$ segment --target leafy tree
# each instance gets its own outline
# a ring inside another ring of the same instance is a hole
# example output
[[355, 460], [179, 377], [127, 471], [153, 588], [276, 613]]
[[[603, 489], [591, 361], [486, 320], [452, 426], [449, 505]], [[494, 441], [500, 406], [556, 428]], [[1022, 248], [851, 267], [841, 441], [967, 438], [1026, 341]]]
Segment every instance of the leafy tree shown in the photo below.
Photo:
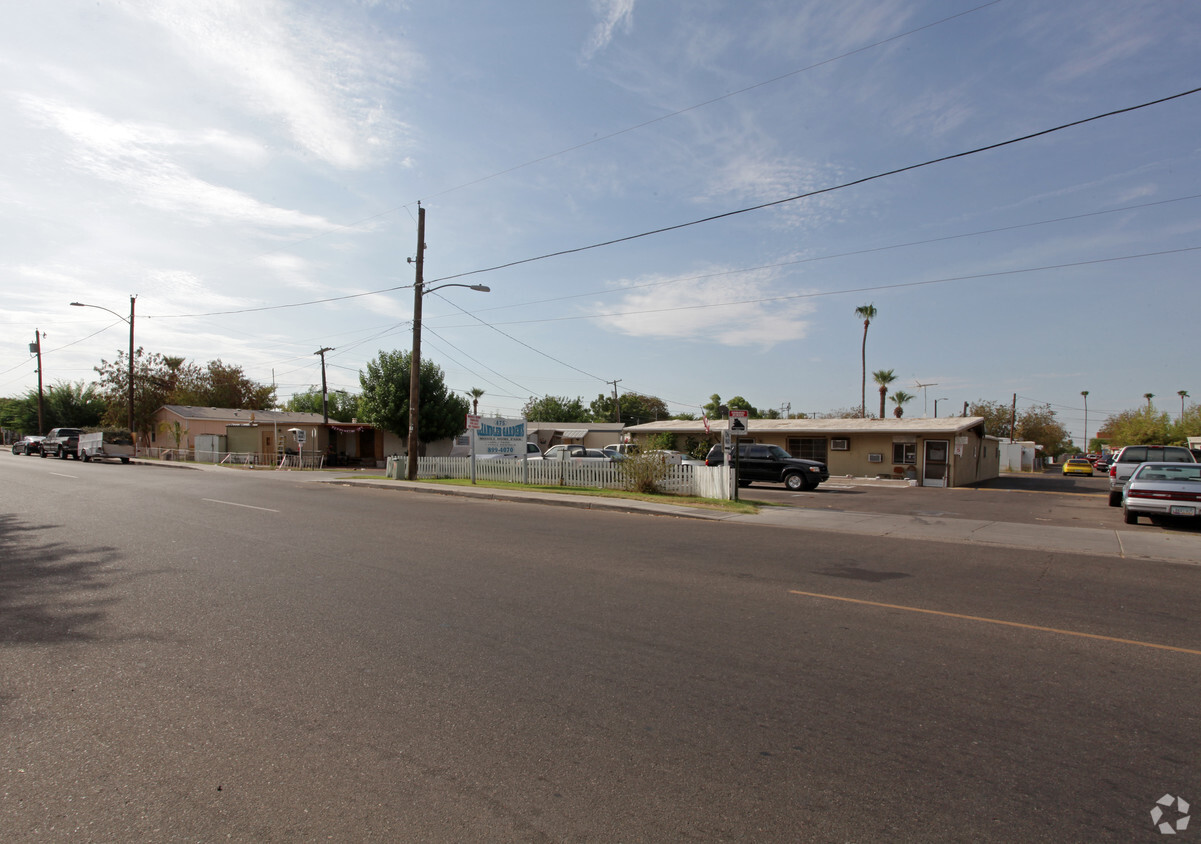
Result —
[[[359, 416], [359, 397], [340, 390], [329, 392], [328, 399], [324, 404], [328, 409], [328, 414], [331, 419], [341, 422], [348, 422]], [[290, 412], [323, 414], [323, 395], [319, 387], [311, 386], [306, 392], [295, 394], [286, 403], [284, 409]]]
[[868, 329], [872, 320], [876, 318], [878, 312], [872, 303], [855, 308], [855, 317], [863, 319], [864, 323], [864, 329], [861, 353], [862, 372], [861, 387], [861, 403], [859, 414], [861, 418], [866, 416], [866, 342]]
[[1065, 427], [1057, 420], [1055, 411], [1048, 404], [1035, 405], [1023, 411], [1018, 416], [1017, 423], [1018, 439], [1032, 441], [1042, 446], [1045, 454], [1061, 454], [1072, 446], [1071, 436]]
[[[105, 416], [106, 405], [95, 384], [75, 383], [60, 381], [45, 388], [43, 394], [43, 433], [55, 427], [97, 427]], [[24, 397], [0, 400], [3, 404], [0, 410], [0, 424], [29, 433], [38, 433], [38, 398], [36, 389], [30, 389]]]
[[880, 403], [879, 418], [885, 418], [885, 404], [887, 391], [890, 384], [897, 379], [894, 370], [878, 370], [873, 373], [874, 382], [879, 385]]
[[986, 434], [1006, 439], [1010, 438], [1012, 411], [1010, 405], [994, 401], [978, 400], [970, 405], [968, 415], [983, 417]]
[[731, 409], [747, 410], [749, 418], [761, 418], [760, 413], [751, 403], [741, 396], [736, 396], [728, 400], [727, 406]]
[[570, 399], [566, 397], [546, 396], [539, 399], [531, 398], [524, 407], [522, 413], [527, 420], [542, 422], [565, 423], [587, 423], [592, 421], [592, 414], [589, 408], [584, 406], [581, 398]]
[[715, 393], [710, 396], [710, 400], [702, 406], [702, 410], [706, 413], [709, 419], [715, 419], [721, 417], [721, 408], [723, 405], [719, 394]]
[[916, 397], [902, 390], [897, 390], [892, 395], [892, 400], [895, 404], [894, 415], [898, 419], [903, 417], [903, 405]]
[[274, 405], [275, 387], [256, 383], [246, 377], [241, 367], [227, 364], [218, 359], [209, 363], [201, 380], [204, 387], [205, 406], [256, 410], [267, 409]]
[[1201, 405], [1193, 404], [1186, 410], [1182, 410], [1180, 418], [1173, 428], [1172, 442], [1183, 444], [1187, 442], [1188, 437], [1194, 437], [1201, 436]]
[[[630, 425], [670, 418], [670, 414], [664, 401], [656, 397], [633, 393], [626, 393], [620, 397], [621, 422]], [[600, 422], [614, 421], [616, 414], [614, 399], [611, 395], [599, 394], [590, 405], [591, 421]]]
[[39, 434], [38, 425], [37, 394], [36, 390], [30, 389], [25, 396], [0, 399], [0, 426], [18, 430], [24, 434]]
[[[411, 351], [381, 352], [377, 359], [367, 363], [367, 372], [360, 372], [361, 395], [358, 403], [364, 419], [382, 429], [400, 434], [409, 430], [409, 406]], [[453, 437], [463, 432], [469, 405], [466, 398], [456, 395], [447, 388], [441, 368], [428, 359], [421, 361], [419, 376], [418, 440], [422, 444]]]
[[1170, 444], [1180, 439], [1166, 412], [1157, 413], [1149, 407], [1125, 411], [1108, 417], [1101, 428], [1109, 434], [1111, 446], [1150, 444]]

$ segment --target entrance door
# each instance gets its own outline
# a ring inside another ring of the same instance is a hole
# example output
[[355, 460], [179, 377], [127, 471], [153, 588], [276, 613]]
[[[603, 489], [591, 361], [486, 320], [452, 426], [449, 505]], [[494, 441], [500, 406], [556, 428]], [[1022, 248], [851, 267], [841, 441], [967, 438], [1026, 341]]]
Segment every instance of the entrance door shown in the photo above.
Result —
[[949, 467], [949, 440], [927, 440], [924, 444], [924, 461], [922, 485], [930, 487], [946, 487], [947, 483]]

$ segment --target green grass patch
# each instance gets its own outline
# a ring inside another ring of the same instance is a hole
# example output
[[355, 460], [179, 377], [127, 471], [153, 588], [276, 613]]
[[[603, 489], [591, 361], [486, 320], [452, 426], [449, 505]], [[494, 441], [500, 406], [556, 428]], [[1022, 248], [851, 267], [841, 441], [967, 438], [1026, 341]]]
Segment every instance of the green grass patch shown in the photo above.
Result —
[[568, 495], [577, 495], [642, 501], [720, 511], [735, 514], [752, 514], [758, 511], [757, 504], [745, 501], [727, 501], [689, 496], [643, 494], [624, 490], [570, 487], [555, 485], [528, 485], [504, 482], [480, 481], [473, 485], [469, 479], [420, 479], [420, 483], [506, 490], [531, 491]]

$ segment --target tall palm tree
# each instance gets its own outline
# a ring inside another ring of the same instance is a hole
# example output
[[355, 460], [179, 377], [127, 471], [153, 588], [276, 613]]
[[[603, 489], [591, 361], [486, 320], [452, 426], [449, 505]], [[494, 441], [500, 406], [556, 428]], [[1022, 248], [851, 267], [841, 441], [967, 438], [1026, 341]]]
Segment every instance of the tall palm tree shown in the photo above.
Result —
[[1155, 395], [1149, 392], [1144, 394], [1144, 398], [1147, 400], [1148, 408], [1149, 413], [1152, 409], [1152, 405], [1151, 401], [1154, 396]]
[[874, 382], [879, 385], [880, 403], [879, 418], [885, 418], [885, 403], [888, 387], [896, 378], [894, 370], [878, 370], [873, 373]]
[[478, 415], [478, 401], [486, 392], [481, 388], [474, 387], [469, 390], [469, 394], [471, 395], [473, 404], [473, 415]]
[[892, 400], [896, 406], [894, 409], [894, 416], [899, 419], [903, 416], [903, 405], [916, 397], [902, 390], [897, 390], [892, 395]]
[[871, 321], [877, 317], [877, 309], [871, 303], [857, 307], [854, 312], [856, 317], [863, 319], [864, 323], [864, 330], [861, 354], [862, 371], [861, 388], [861, 401], [860, 416], [865, 418], [866, 414], [865, 398], [866, 394], [866, 342], [868, 330]]
[[1185, 409], [1185, 398], [1189, 397], [1189, 394], [1187, 390], [1180, 390], [1176, 392], [1181, 397], [1181, 412], [1180, 419], [1183, 420]]

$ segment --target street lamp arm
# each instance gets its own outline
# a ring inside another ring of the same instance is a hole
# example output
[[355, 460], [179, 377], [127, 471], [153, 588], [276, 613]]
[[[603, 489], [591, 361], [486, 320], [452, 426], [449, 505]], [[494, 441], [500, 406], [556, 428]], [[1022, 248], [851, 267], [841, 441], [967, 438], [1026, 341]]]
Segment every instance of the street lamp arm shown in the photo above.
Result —
[[470, 289], [479, 292], [490, 292], [490, 287], [482, 284], [476, 284], [449, 283], [430, 288], [423, 288], [421, 293], [426, 294], [450, 287], [460, 287]]
[[117, 317], [128, 324], [130, 323], [130, 319], [107, 308], [100, 306], [78, 302], [71, 302], [70, 305], [80, 307], [90, 307], [103, 310]]

